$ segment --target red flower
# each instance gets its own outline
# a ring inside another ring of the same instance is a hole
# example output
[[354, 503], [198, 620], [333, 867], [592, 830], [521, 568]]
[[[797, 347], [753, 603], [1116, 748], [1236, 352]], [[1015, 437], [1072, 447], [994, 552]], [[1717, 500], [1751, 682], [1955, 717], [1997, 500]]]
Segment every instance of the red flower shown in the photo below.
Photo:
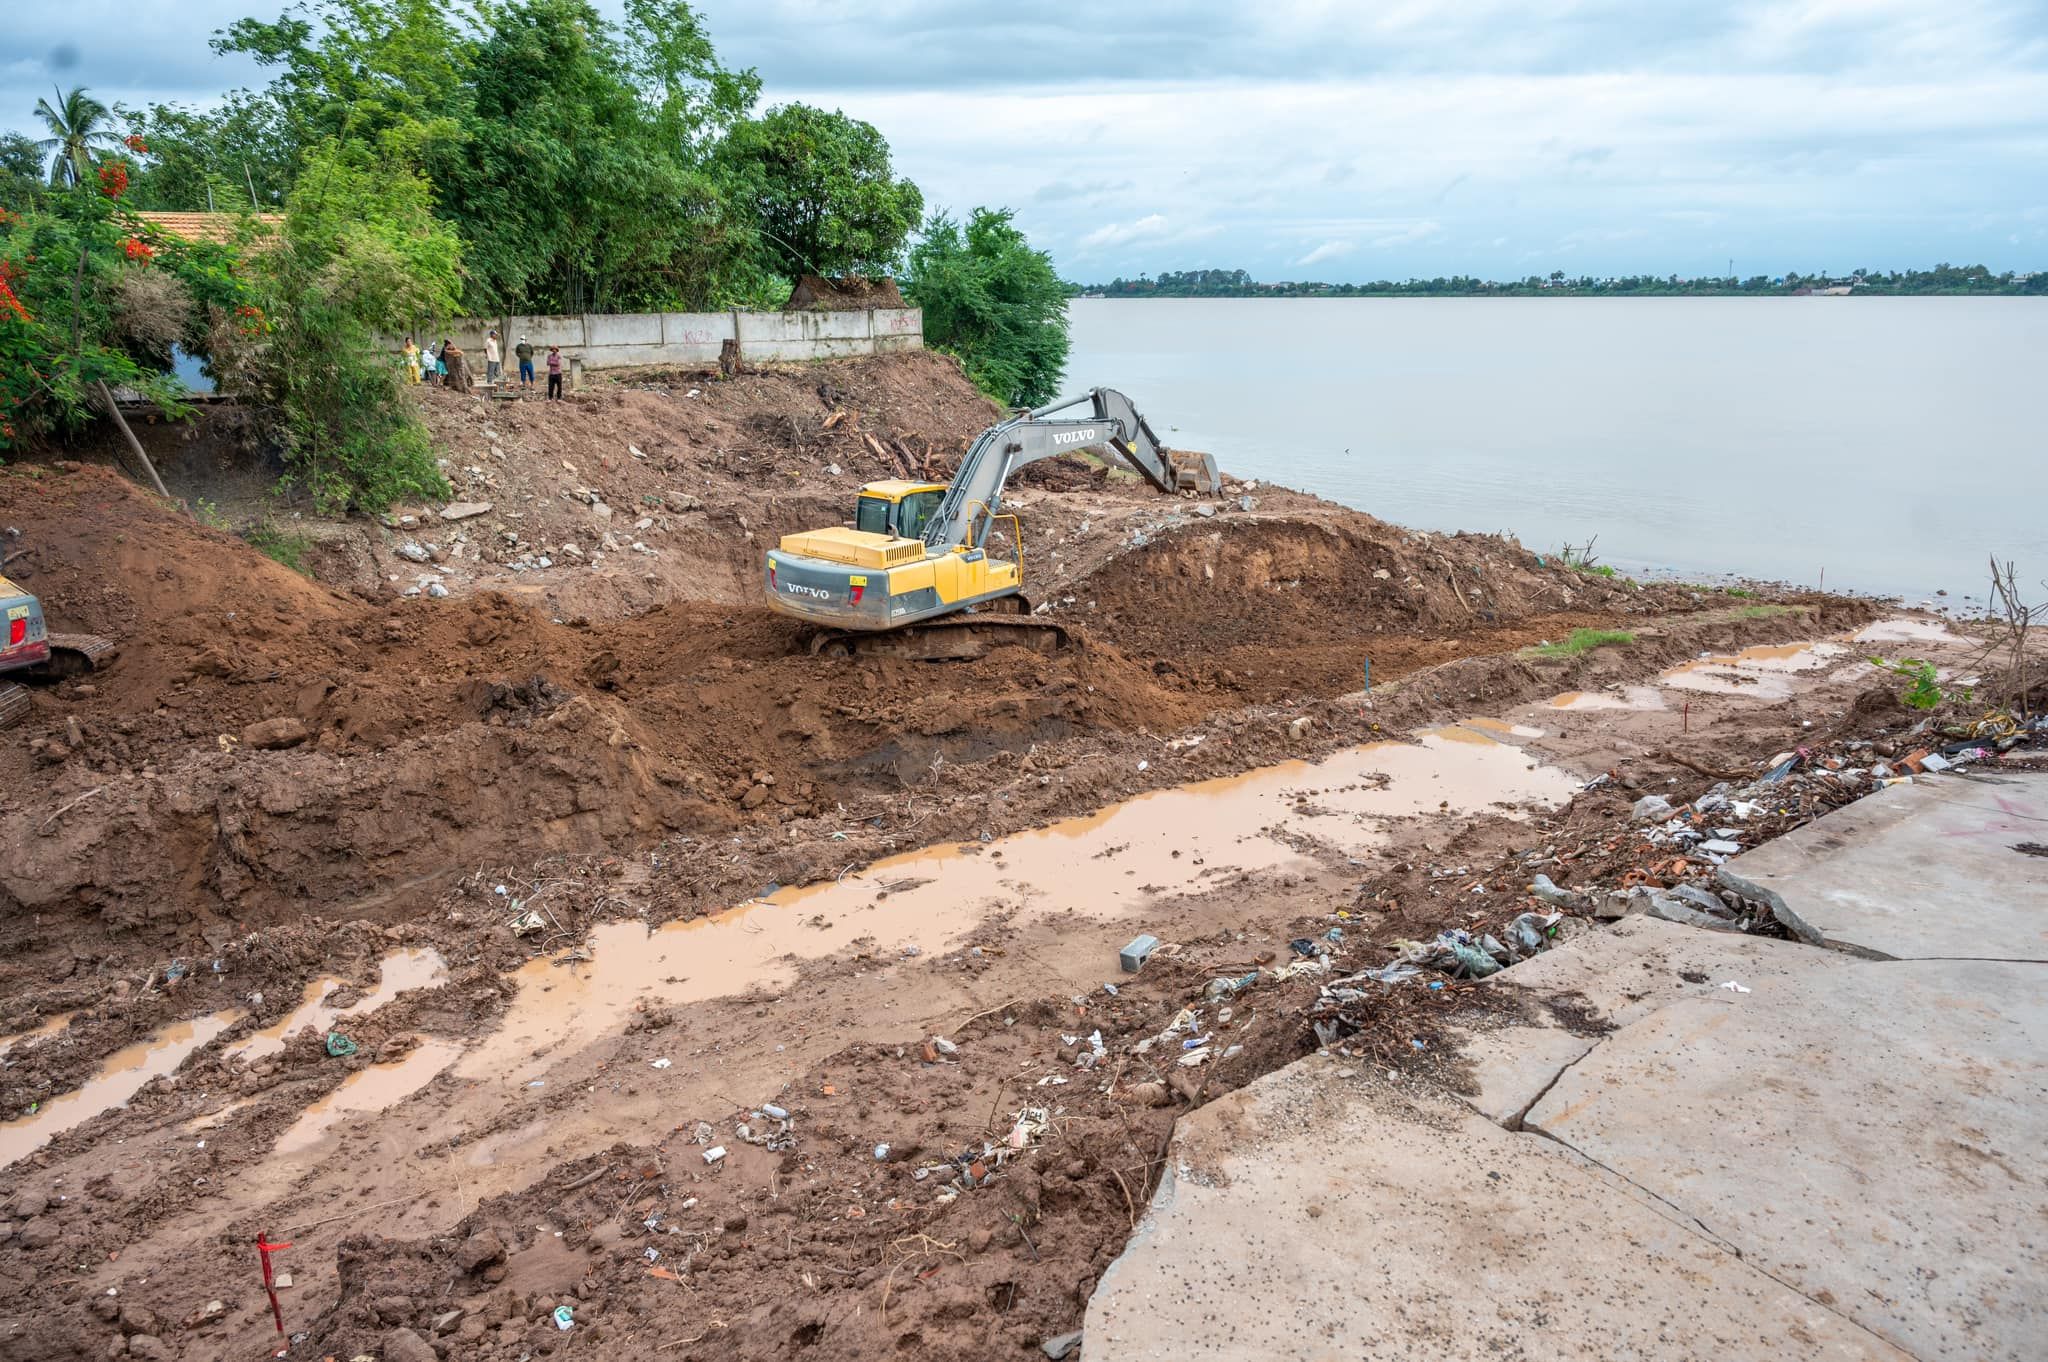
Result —
[[129, 179], [128, 170], [125, 164], [119, 161], [110, 161], [101, 165], [98, 172], [102, 194], [111, 199], [117, 199], [123, 194], [128, 186]]
[[0, 312], [10, 313], [22, 322], [30, 322], [32, 318], [13, 291], [7, 276], [0, 275]]
[[130, 261], [147, 265], [153, 258], [153, 248], [138, 237], [130, 236], [123, 243], [124, 252]]
[[131, 134], [123, 139], [126, 146], [139, 154], [148, 153], [148, 148], [141, 134]]

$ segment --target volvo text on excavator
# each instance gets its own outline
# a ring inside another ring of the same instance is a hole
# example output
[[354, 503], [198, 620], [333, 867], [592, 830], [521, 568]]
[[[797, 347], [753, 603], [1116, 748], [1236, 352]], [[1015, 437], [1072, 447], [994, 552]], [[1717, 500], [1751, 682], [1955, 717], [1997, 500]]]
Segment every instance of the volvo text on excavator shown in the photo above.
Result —
[[39, 601], [0, 574], [0, 656], [0, 728], [5, 728], [25, 717], [31, 704], [28, 690], [10, 683], [9, 676], [32, 681], [49, 681], [79, 675], [111, 663], [116, 652], [115, 641], [93, 635], [48, 634]]
[[[1001, 511], [1003, 490], [1014, 472], [1041, 458], [1093, 448], [1111, 449], [1156, 488], [1168, 493], [1219, 491], [1218, 469], [1211, 455], [1169, 451], [1122, 393], [1098, 387], [1081, 396], [1017, 415], [986, 429], [971, 443], [949, 485], [895, 479], [869, 483], [859, 493], [853, 525], [787, 535], [767, 554], [764, 583], [772, 608], [822, 626], [810, 641], [813, 653], [844, 656], [856, 652], [929, 659], [974, 658], [999, 641], [1051, 651], [1067, 644], [1067, 631], [1051, 621], [1032, 618], [1023, 595], [1021, 527], [1015, 515]], [[998, 522], [1007, 522], [1009, 559], [991, 556], [988, 538]], [[1086, 407], [1086, 414], [1058, 415]]]

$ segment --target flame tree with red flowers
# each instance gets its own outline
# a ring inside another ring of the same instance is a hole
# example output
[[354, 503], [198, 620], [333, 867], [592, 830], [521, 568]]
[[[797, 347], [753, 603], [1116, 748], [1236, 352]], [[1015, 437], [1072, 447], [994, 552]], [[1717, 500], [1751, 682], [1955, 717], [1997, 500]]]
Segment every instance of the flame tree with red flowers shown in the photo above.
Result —
[[23, 212], [0, 210], [0, 453], [75, 430], [100, 414], [117, 424], [138, 471], [161, 492], [163, 487], [145, 450], [122, 414], [119, 393], [131, 394], [168, 416], [183, 412], [183, 386], [170, 370], [175, 346], [204, 354], [209, 316], [244, 304], [247, 286], [235, 271], [233, 252], [221, 247], [170, 241], [158, 235], [123, 204], [132, 168], [120, 157], [103, 156], [73, 183], [42, 196]]

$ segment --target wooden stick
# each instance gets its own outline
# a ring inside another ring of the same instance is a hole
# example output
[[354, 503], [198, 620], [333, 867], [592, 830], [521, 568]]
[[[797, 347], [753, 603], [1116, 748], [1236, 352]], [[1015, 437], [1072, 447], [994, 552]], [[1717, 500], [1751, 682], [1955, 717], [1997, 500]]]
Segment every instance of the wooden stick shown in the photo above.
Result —
[[371, 1211], [383, 1209], [400, 1204], [417, 1200], [416, 1196], [408, 1195], [367, 1206], [355, 1208], [317, 1221], [291, 1227], [285, 1233], [296, 1234]]

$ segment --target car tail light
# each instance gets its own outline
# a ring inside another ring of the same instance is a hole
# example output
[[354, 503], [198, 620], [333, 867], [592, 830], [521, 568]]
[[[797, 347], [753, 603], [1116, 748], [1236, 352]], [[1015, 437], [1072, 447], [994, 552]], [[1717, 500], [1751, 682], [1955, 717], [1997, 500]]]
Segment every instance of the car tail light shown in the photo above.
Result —
[[19, 645], [25, 641], [27, 622], [26, 615], [9, 621], [9, 646]]

